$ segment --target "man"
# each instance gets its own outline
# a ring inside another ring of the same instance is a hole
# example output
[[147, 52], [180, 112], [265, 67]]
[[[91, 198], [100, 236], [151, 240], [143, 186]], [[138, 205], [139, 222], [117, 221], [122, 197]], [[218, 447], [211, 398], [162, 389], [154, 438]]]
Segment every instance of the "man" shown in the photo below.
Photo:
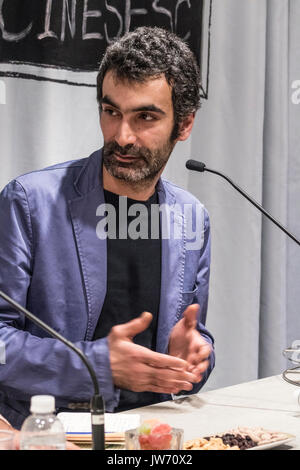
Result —
[[[189, 138], [199, 104], [199, 72], [193, 55], [183, 41], [162, 29], [143, 27], [129, 33], [109, 47], [101, 63], [97, 81], [101, 128], [104, 139], [104, 148], [85, 159], [61, 164], [17, 178], [4, 189], [0, 203], [0, 288], [82, 349], [95, 369], [107, 411], [119, 411], [169, 399], [179, 393], [195, 393], [203, 385], [214, 365], [213, 340], [205, 325], [208, 291], [210, 241], [208, 216], [204, 208], [193, 196], [159, 178], [176, 143]], [[5, 364], [0, 366], [2, 401], [0, 411], [15, 427], [19, 427], [28, 413], [30, 396], [47, 392], [55, 396], [58, 409], [67, 408], [78, 402], [88, 401], [92, 393], [91, 382], [86, 370], [74, 353], [1, 302], [0, 307], [0, 338], [6, 348]], [[137, 205], [143, 217], [135, 219]], [[153, 207], [159, 209], [159, 218], [155, 217]], [[196, 226], [192, 236], [187, 228]], [[138, 224], [142, 235], [138, 237]]]

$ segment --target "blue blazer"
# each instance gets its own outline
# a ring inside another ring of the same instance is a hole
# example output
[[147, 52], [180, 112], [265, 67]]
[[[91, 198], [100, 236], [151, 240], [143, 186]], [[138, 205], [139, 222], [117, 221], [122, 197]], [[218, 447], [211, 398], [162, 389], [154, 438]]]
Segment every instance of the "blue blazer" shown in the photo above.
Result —
[[[9, 295], [82, 349], [96, 370], [101, 392], [104, 397], [107, 411], [113, 411], [117, 405], [120, 391], [114, 386], [110, 368], [107, 338], [91, 341], [100, 315], [106, 292], [106, 240], [96, 236], [96, 228], [99, 218], [96, 214], [98, 206], [104, 202], [102, 179], [101, 150], [95, 152], [88, 158], [64, 163], [18, 177], [6, 186], [0, 195], [0, 289]], [[66, 407], [71, 402], [88, 401], [93, 393], [92, 381], [77, 355], [60, 342], [47, 336], [45, 332], [17, 312], [0, 299], [0, 412], [18, 428], [28, 414], [30, 397], [36, 394], [53, 394], [58, 408]], [[187, 192], [166, 181], [160, 180], [158, 184], [159, 203], [176, 208], [171, 223], [182, 236], [168, 237], [162, 240], [161, 293], [157, 337], [157, 351], [167, 353], [169, 335], [172, 328], [180, 318], [187, 305], [197, 302], [200, 306], [198, 329], [211, 344], [214, 340], [205, 327], [208, 296], [210, 253], [209, 220], [206, 211], [197, 199]], [[194, 221], [195, 208], [200, 216], [201, 223], [197, 228], [200, 245], [191, 249], [187, 237], [188, 222]], [[201, 383], [194, 387], [193, 394], [203, 385], [214, 365], [214, 354], [212, 353], [210, 366]], [[186, 216], [184, 206], [191, 208], [191, 215]], [[161, 400], [170, 399], [170, 395], [161, 395]]]

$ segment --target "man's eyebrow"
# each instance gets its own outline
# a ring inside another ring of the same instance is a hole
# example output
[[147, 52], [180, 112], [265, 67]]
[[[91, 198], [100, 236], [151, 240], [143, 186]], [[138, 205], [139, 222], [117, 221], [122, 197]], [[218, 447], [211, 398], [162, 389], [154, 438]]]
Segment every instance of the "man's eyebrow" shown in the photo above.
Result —
[[107, 104], [112, 106], [118, 109], [120, 108], [106, 95], [107, 96], [102, 97], [100, 101], [100, 104]]
[[[155, 112], [163, 115], [167, 114], [162, 109], [153, 104], [148, 104], [150, 105], [142, 105], [138, 107], [129, 110], [129, 111], [134, 112]], [[107, 104], [117, 109], [120, 109], [118, 105], [115, 103], [106, 95], [101, 100], [100, 104]]]
[[160, 108], [152, 104], [150, 105], [143, 105], [139, 107], [132, 109], [133, 112], [143, 112], [141, 111], [148, 112], [154, 112], [159, 113], [164, 115], [167, 113]]

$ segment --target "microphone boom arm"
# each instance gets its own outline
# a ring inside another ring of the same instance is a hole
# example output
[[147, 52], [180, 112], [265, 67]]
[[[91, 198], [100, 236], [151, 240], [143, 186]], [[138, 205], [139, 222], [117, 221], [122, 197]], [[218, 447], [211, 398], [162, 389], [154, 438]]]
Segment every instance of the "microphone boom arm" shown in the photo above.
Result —
[[[206, 171], [210, 172], [222, 177], [228, 182], [243, 196], [259, 210], [279, 228], [289, 237], [300, 246], [300, 241], [281, 224], [272, 216], [256, 201], [250, 196], [228, 177], [224, 174], [218, 171], [207, 168], [205, 164], [201, 162], [194, 160], [188, 160], [186, 163], [186, 168], [193, 171], [203, 172]], [[290, 369], [285, 370], [282, 375], [284, 380], [294, 385], [300, 386], [300, 381], [296, 381], [288, 378], [287, 375], [289, 373], [300, 373], [298, 365], [297, 367]], [[287, 348], [283, 353], [298, 351], [292, 348]]]
[[300, 246], [300, 241], [291, 233], [279, 222], [272, 216], [256, 201], [226, 175], [218, 171], [207, 168], [205, 164], [201, 162], [194, 160], [188, 160], [186, 163], [186, 167], [190, 170], [195, 171], [202, 172], [206, 171], [220, 176], [228, 182], [243, 196], [259, 210], [279, 228], [295, 242]]
[[76, 347], [73, 343], [69, 341], [48, 325], [41, 320], [35, 316], [21, 305], [12, 299], [0, 290], [0, 296], [17, 310], [21, 312], [34, 323], [43, 329], [47, 331], [50, 335], [56, 339], [58, 339], [74, 351], [80, 357], [87, 367], [89, 372], [95, 389], [95, 393], [99, 395], [99, 387], [97, 379], [94, 371], [91, 365], [86, 357], [80, 349]]
[[0, 297], [1, 297], [18, 311], [21, 312], [34, 323], [47, 332], [53, 337], [63, 343], [77, 354], [86, 366], [90, 375], [94, 388], [94, 395], [91, 400], [90, 404], [92, 420], [92, 432], [93, 450], [105, 450], [104, 417], [104, 405], [102, 396], [100, 394], [98, 381], [94, 369], [85, 355], [85, 354], [70, 341], [49, 326], [21, 305], [0, 290]]
[[241, 194], [258, 209], [269, 219], [287, 235], [292, 239], [299, 245], [300, 245], [300, 241], [291, 233], [280, 223], [272, 216], [256, 201], [243, 190], [227, 176], [215, 170], [210, 169], [205, 167], [204, 170], [209, 172], [214, 173], [222, 177], [227, 181]]

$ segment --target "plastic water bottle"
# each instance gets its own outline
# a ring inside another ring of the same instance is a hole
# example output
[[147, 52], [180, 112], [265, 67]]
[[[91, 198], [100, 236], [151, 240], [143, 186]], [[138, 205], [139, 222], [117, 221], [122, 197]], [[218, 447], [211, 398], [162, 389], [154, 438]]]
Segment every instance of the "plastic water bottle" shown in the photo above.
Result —
[[65, 430], [61, 422], [54, 414], [55, 408], [55, 397], [48, 395], [36, 395], [31, 398], [30, 415], [26, 418], [22, 426], [20, 436], [20, 450], [65, 450], [66, 446]]

